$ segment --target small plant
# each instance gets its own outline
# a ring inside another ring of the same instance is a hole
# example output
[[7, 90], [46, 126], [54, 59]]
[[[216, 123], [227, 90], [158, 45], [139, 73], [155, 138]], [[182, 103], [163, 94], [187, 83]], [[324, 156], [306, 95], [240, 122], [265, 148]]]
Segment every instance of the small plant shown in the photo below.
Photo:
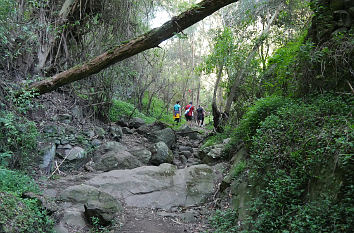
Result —
[[223, 232], [228, 233], [237, 232], [238, 229], [237, 224], [237, 219], [238, 215], [236, 211], [231, 209], [227, 209], [223, 211], [217, 210], [211, 218], [210, 221], [211, 226], [215, 229], [214, 232]]
[[93, 233], [101, 233], [108, 232], [108, 229], [100, 224], [100, 221], [98, 217], [92, 216], [91, 219], [91, 223], [93, 227], [90, 232]]
[[247, 165], [246, 161], [240, 161], [240, 162], [236, 164], [237, 165], [233, 167], [231, 171], [231, 176], [232, 178], [236, 178], [246, 169]]
[[21, 196], [23, 193], [28, 192], [38, 193], [39, 191], [38, 187], [37, 186], [33, 180], [29, 177], [23, 174], [3, 168], [0, 167], [0, 190], [5, 192], [9, 192], [13, 193], [18, 196]]
[[33, 109], [35, 106], [33, 101], [32, 101], [34, 97], [38, 96], [38, 93], [36, 93], [33, 91], [23, 91], [21, 95], [19, 97], [15, 98], [15, 104], [17, 108], [17, 109], [20, 113], [25, 114], [29, 111], [27, 110]]

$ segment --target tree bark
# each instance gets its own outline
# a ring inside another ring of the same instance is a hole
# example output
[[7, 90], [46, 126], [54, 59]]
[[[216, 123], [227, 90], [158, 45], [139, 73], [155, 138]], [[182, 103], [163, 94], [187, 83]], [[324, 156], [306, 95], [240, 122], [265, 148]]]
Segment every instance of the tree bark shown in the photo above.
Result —
[[162, 42], [167, 39], [172, 37], [176, 34], [207, 17], [221, 8], [239, 0], [204, 0], [195, 6], [168, 21], [160, 27], [153, 29], [146, 33], [116, 47], [104, 53], [81, 65], [78, 65], [44, 80], [35, 83], [29, 86], [28, 90], [32, 90], [39, 94], [43, 94], [75, 81], [83, 79], [104, 69], [116, 63], [141, 52], [158, 46]]
[[229, 115], [231, 107], [231, 105], [235, 96], [236, 89], [239, 87], [243, 80], [246, 72], [247, 67], [250, 63], [252, 59], [253, 59], [261, 44], [262, 44], [268, 33], [272, 24], [280, 11], [281, 6], [280, 4], [275, 13], [269, 21], [267, 27], [262, 32], [260, 36], [246, 60], [243, 64], [240, 71], [233, 84], [226, 102], [225, 111], [224, 111], [226, 115]]
[[222, 128], [220, 123], [221, 119], [221, 114], [219, 110], [218, 109], [216, 102], [216, 97], [219, 84], [219, 83], [221, 79], [223, 68], [223, 64], [220, 64], [218, 73], [216, 82], [215, 83], [213, 95], [212, 104], [212, 105], [213, 123], [214, 127], [217, 132], [222, 132]]

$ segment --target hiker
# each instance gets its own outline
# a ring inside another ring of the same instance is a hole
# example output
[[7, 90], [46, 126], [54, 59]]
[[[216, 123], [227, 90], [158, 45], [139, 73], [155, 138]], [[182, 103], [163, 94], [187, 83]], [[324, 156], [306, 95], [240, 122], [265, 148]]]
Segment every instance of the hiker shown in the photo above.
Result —
[[187, 123], [190, 127], [192, 126], [192, 122], [194, 107], [192, 104], [192, 102], [190, 102], [185, 108], [186, 112], [185, 110], [185, 117], [187, 121]]
[[173, 117], [175, 122], [176, 120], [176, 125], [178, 125], [180, 121], [181, 111], [181, 105], [180, 107], [179, 102], [178, 100], [174, 106], [174, 115]]
[[198, 126], [203, 126], [204, 124], [204, 120], [205, 112], [203, 108], [199, 105], [196, 111], [197, 111], [197, 122]]

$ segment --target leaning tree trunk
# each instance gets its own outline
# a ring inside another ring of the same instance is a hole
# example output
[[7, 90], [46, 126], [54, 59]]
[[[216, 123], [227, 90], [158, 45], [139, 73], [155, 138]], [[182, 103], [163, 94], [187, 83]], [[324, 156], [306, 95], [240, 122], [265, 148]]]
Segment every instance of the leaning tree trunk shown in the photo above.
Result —
[[116, 63], [141, 52], [158, 46], [162, 42], [167, 39], [172, 37], [176, 34], [196, 23], [215, 12], [221, 8], [239, 0], [205, 0], [190, 9], [173, 18], [158, 28], [153, 29], [145, 34], [120, 45], [104, 53], [81, 65], [78, 65], [60, 73], [48, 79], [33, 84], [26, 90], [32, 90], [39, 94], [43, 94], [75, 81], [80, 80], [98, 72]]
[[281, 6], [280, 4], [275, 13], [269, 21], [267, 26], [263, 32], [262, 32], [252, 50], [248, 56], [237, 76], [231, 88], [229, 96], [228, 96], [225, 108], [225, 111], [224, 111], [226, 115], [229, 115], [232, 103], [234, 99], [236, 92], [237, 89], [241, 84], [242, 83], [248, 66], [254, 57], [260, 46], [263, 42], [269, 32], [270, 27], [274, 21], [280, 10]]

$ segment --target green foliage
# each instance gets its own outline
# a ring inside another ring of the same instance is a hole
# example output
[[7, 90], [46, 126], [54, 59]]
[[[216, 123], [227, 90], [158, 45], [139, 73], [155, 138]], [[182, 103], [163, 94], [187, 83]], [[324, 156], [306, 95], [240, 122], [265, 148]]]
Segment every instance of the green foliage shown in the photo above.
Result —
[[26, 112], [36, 107], [34, 104], [33, 99], [35, 97], [39, 95], [40, 94], [33, 92], [35, 91], [23, 91], [22, 95], [21, 95], [14, 100], [16, 101], [14, 101], [18, 111], [23, 114], [24, 114], [28, 113]]
[[353, 169], [353, 142], [354, 134], [352, 128], [353, 118], [348, 118], [348, 113], [353, 106], [353, 100], [346, 100], [340, 97], [331, 95], [323, 95], [307, 101], [310, 103], [294, 102], [285, 106], [263, 120], [252, 140], [250, 167], [250, 183], [257, 188], [257, 193], [253, 198], [248, 219], [245, 224], [245, 232], [253, 231], [258, 232], [349, 232], [354, 223], [351, 217], [354, 213], [353, 204], [354, 189], [352, 185]]
[[213, 231], [219, 233], [223, 232], [227, 232], [229, 233], [233, 232], [237, 232], [238, 227], [236, 225], [237, 217], [238, 215], [236, 211], [231, 209], [228, 209], [224, 211], [217, 210], [210, 220], [211, 227], [212, 226], [215, 230]]
[[12, 14], [13, 14], [15, 10], [15, 5], [17, 3], [13, 0], [0, 0], [0, 21], [2, 22], [6, 22], [7, 18]]
[[233, 167], [231, 171], [231, 175], [230, 173], [232, 179], [236, 178], [243, 172], [244, 172], [247, 166], [247, 165], [246, 161], [241, 161], [237, 163], [236, 166]]
[[120, 119], [125, 118], [130, 116], [133, 117], [138, 117], [144, 119], [147, 123], [151, 123], [155, 120], [153, 118], [149, 117], [146, 116], [138, 111], [132, 104], [119, 100], [113, 100], [113, 104], [110, 110], [109, 115], [109, 119], [113, 122], [117, 121]]
[[[257, 123], [257, 127], [246, 127], [245, 129], [252, 130], [250, 141], [250, 158], [248, 162], [239, 163], [231, 172], [238, 176], [244, 173], [249, 177], [248, 183], [253, 192], [249, 192], [252, 198], [247, 215], [239, 226], [235, 223], [239, 221], [237, 212], [230, 214], [230, 210], [223, 212], [217, 212], [211, 221], [217, 232], [307, 232], [311, 233], [320, 232], [350, 232], [354, 225], [353, 217], [354, 211], [354, 187], [352, 181], [354, 174], [354, 145], [353, 141], [354, 137], [352, 112], [354, 101], [352, 97], [343, 97], [329, 94], [310, 97], [302, 101], [290, 101], [277, 108]], [[242, 120], [251, 117], [247, 113]]]
[[13, 171], [5, 169], [0, 167], [0, 190], [5, 192], [9, 192], [12, 193], [17, 196], [21, 196], [23, 193], [28, 192], [39, 193], [39, 190], [37, 186], [33, 180], [29, 177], [18, 172]]
[[273, 94], [289, 96], [294, 96], [298, 89], [298, 85], [296, 81], [295, 74], [295, 68], [296, 70], [295, 62], [306, 35], [304, 34], [297, 38], [292, 42], [287, 43], [285, 46], [280, 48], [276, 50], [272, 57], [268, 58], [268, 66], [270, 69], [267, 71], [271, 73], [271, 77], [267, 77], [267, 73], [264, 77], [265, 79], [263, 82], [264, 91], [269, 94]]
[[259, 99], [254, 105], [249, 107], [232, 136], [231, 141], [226, 148], [226, 152], [232, 150], [232, 148], [238, 145], [242, 140], [248, 146], [250, 145], [252, 137], [254, 136], [262, 121], [267, 117], [283, 106], [291, 100], [283, 97], [275, 96], [270, 96], [268, 97]]
[[35, 199], [27, 199], [21, 198], [21, 195], [26, 192], [38, 193], [39, 189], [32, 179], [27, 176], [17, 172], [1, 168], [0, 169], [0, 232], [8, 233], [15, 232], [30, 232], [37, 233], [52, 232], [53, 222], [47, 215], [45, 211], [41, 207], [39, 202]]
[[205, 142], [201, 147], [201, 149], [217, 144], [222, 143], [224, 139], [225, 139], [229, 138], [232, 132], [232, 128], [228, 126], [225, 126], [224, 131], [221, 133], [216, 133], [216, 134], [209, 137], [208, 138]]
[[18, 69], [18, 63], [15, 64], [15, 59], [26, 52], [31, 50], [38, 41], [36, 32], [39, 28], [39, 23], [33, 23], [33, 19], [29, 16], [34, 12], [33, 8], [38, 6], [32, 3], [38, 1], [32, 1], [28, 3], [29, 6], [27, 7], [27, 2], [23, 3], [23, 7], [20, 11], [17, 1], [13, 0], [0, 0], [0, 48], [1, 46], [0, 55], [1, 53], [0, 62], [0, 67], [2, 66], [6, 69]]
[[226, 66], [230, 63], [234, 63], [235, 62], [234, 58], [236, 57], [232, 56], [234, 48], [234, 41], [233, 34], [231, 29], [227, 27], [225, 27], [223, 31], [217, 31], [214, 40], [213, 50], [211, 54], [208, 56], [204, 58], [204, 62], [199, 65], [196, 69], [196, 71], [200, 73], [203, 71], [207, 74], [209, 74], [213, 72], [217, 72], [217, 68], [218, 69], [222, 66]]
[[5, 111], [0, 112], [0, 165], [8, 166], [9, 165], [13, 167], [17, 166], [21, 167], [25, 164], [29, 162], [32, 158], [37, 146], [37, 140], [38, 132], [35, 123], [28, 120], [22, 117], [17, 116], [11, 112]]
[[[168, 109], [171, 111], [167, 112], [166, 108], [166, 104], [160, 99], [156, 97], [152, 97], [150, 107], [151, 108], [148, 112], [147, 114], [153, 118], [160, 121], [170, 125], [173, 125], [173, 128], [178, 127], [175, 124], [173, 117], [173, 108]], [[142, 101], [143, 106], [143, 110], [148, 108], [149, 97], [146, 93]], [[181, 125], [184, 120], [186, 120], [182, 117], [179, 125]]]
[[354, 31], [353, 30], [343, 33], [338, 33], [321, 45], [316, 45], [309, 41], [303, 44], [299, 52], [296, 67], [296, 72], [299, 74], [297, 78], [300, 88], [300, 93], [309, 93], [320, 90], [325, 90], [330, 91], [337, 90], [349, 90], [347, 81], [352, 79], [353, 62], [348, 62], [354, 60]]

